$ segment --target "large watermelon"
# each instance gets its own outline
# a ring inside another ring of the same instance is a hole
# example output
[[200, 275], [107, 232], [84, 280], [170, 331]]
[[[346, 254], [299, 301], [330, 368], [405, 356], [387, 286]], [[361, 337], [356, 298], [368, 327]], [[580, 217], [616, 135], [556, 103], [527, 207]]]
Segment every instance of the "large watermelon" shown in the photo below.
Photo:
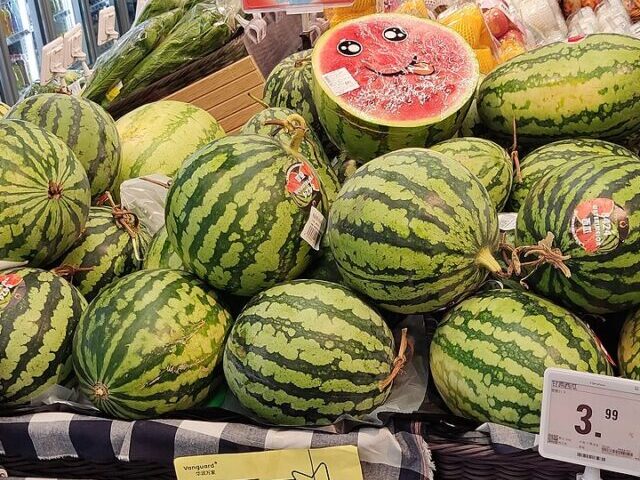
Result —
[[586, 324], [566, 310], [528, 292], [513, 290], [492, 290], [480, 293], [463, 301], [446, 315], [436, 331], [430, 349], [430, 365], [435, 385], [448, 406], [455, 414], [483, 422], [487, 421], [535, 432], [539, 429], [544, 370], [553, 367], [603, 374], [612, 374], [605, 354], [597, 340]]
[[624, 138], [640, 126], [640, 40], [629, 36], [610, 34], [594, 34], [576, 42], [560, 42], [544, 46], [520, 55], [500, 66], [487, 76], [481, 85], [478, 100], [478, 111], [482, 123], [493, 132], [506, 138], [511, 138], [515, 117], [519, 143], [547, 143], [555, 139], [585, 137], [612, 139]]
[[65, 266], [70, 266], [80, 270], [73, 273], [72, 282], [76, 286], [89, 302], [104, 288], [115, 280], [141, 268], [150, 237], [144, 225], [140, 224], [135, 216], [130, 213], [122, 216], [122, 209], [117, 214], [110, 208], [92, 206], [86, 226], [81, 235], [59, 264]]
[[0, 272], [0, 405], [13, 405], [26, 404], [40, 395], [53, 385], [66, 383], [72, 374], [71, 351], [73, 333], [82, 313], [88, 304], [79, 292], [66, 281], [50, 272], [32, 268], [11, 269]]
[[582, 138], [584, 139], [570, 139], [557, 141], [543, 146], [536, 149], [524, 157], [520, 164], [522, 182], [515, 181], [508, 204], [509, 211], [518, 212], [521, 206], [532, 187], [549, 172], [567, 163], [577, 162], [584, 158], [592, 158], [594, 154], [604, 156], [611, 155], [628, 156], [635, 158], [631, 151], [619, 145], [602, 140]]
[[10, 111], [11, 107], [1, 102], [0, 103], [0, 119], [1, 119], [6, 116], [6, 114]]
[[492, 255], [498, 247], [499, 234], [497, 214], [486, 190], [477, 178], [455, 160], [427, 149], [404, 149], [383, 156], [364, 165], [344, 185], [330, 212], [327, 234], [330, 247], [346, 284], [370, 297], [383, 308], [402, 313], [425, 313], [434, 311], [454, 303], [481, 285], [489, 271], [499, 272], [500, 267]]
[[365, 414], [384, 402], [390, 391], [390, 383], [385, 382], [391, 375], [395, 353], [393, 336], [382, 317], [346, 288], [328, 282], [300, 280], [279, 285], [263, 292], [251, 300], [237, 319], [226, 344], [223, 364], [225, 377], [231, 390], [245, 407], [268, 422], [281, 425], [327, 424], [346, 414], [353, 416]]
[[166, 227], [169, 238], [188, 270], [192, 271], [216, 288], [238, 295], [250, 296], [277, 283], [295, 278], [301, 274], [310, 262], [312, 248], [301, 236], [313, 205], [321, 213], [326, 216], [327, 199], [318, 176], [310, 165], [277, 140], [259, 135], [235, 135], [214, 141], [189, 158], [178, 173], [168, 195], [166, 213]]
[[626, 320], [620, 333], [620, 337], [618, 349], [618, 357], [621, 375], [627, 378], [640, 381], [640, 312], [634, 312]]
[[497, 211], [501, 211], [505, 205], [511, 190], [513, 175], [513, 164], [510, 156], [504, 148], [491, 141], [473, 137], [452, 139], [435, 145], [429, 148], [454, 159], [470, 170], [480, 181], [487, 190], [492, 201]]
[[231, 322], [231, 316], [218, 302], [214, 293], [195, 277], [184, 272], [160, 269], [137, 272], [123, 278], [103, 290], [93, 301], [80, 320], [73, 342], [73, 364], [83, 393], [102, 411], [113, 416], [126, 419], [154, 417], [167, 412], [189, 408], [206, 399], [214, 381], [214, 368], [221, 359], [223, 342]]
[[321, 144], [319, 139], [313, 131], [307, 129], [306, 121], [299, 121], [295, 112], [289, 109], [277, 107], [265, 109], [253, 116], [242, 129], [243, 134], [258, 134], [273, 137], [286, 144], [291, 145], [296, 134], [301, 130], [306, 132], [299, 145], [298, 150], [317, 172], [324, 187], [330, 205], [335, 199], [340, 188], [340, 183]]
[[145, 256], [143, 268], [148, 269], [154, 269], [167, 268], [177, 270], [185, 270], [184, 265], [180, 257], [175, 251], [168, 238], [166, 229], [163, 225], [156, 233], [153, 237]]
[[76, 96], [50, 93], [30, 97], [16, 104], [8, 115], [9, 118], [31, 122], [54, 134], [69, 146], [87, 172], [93, 198], [112, 188], [119, 170], [121, 152], [120, 139], [113, 120], [108, 113], [95, 103]]
[[592, 313], [607, 313], [626, 310], [640, 304], [640, 227], [640, 160], [626, 156], [612, 156], [604, 157], [596, 155], [593, 159], [587, 159], [557, 167], [534, 185], [519, 211], [517, 223], [516, 239], [519, 246], [535, 245], [551, 232], [555, 238], [552, 245], [569, 258], [563, 262], [570, 271], [570, 278], [559, 269], [560, 265], [547, 263], [538, 267], [526, 282], [536, 291], [557, 302]]
[[126, 180], [150, 174], [157, 173], [173, 177], [187, 157], [209, 142], [224, 135], [223, 129], [209, 113], [193, 105], [181, 102], [164, 100], [141, 106], [119, 119], [116, 124], [122, 142], [122, 164], [115, 193], [119, 193], [119, 185]]
[[32, 266], [46, 265], [57, 259], [75, 242], [85, 225], [91, 200], [89, 183], [86, 172], [71, 150], [59, 138], [32, 124], [20, 121], [2, 120], [0, 127], [0, 259], [19, 261], [28, 260]]
[[425, 147], [453, 137], [460, 127], [475, 93], [479, 77], [479, 66], [473, 51], [461, 36], [444, 26], [431, 21], [403, 14], [368, 15], [342, 23], [325, 33], [318, 41], [313, 51], [312, 62], [314, 77], [313, 95], [321, 121], [331, 140], [351, 157], [361, 161], [367, 161], [388, 152], [407, 147]]

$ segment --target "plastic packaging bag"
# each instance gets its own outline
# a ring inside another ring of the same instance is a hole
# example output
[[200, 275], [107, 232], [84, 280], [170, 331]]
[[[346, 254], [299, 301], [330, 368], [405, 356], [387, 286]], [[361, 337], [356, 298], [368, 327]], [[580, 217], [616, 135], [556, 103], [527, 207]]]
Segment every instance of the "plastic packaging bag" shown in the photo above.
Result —
[[165, 205], [169, 187], [171, 183], [170, 177], [158, 174], [154, 174], [128, 180], [122, 183], [120, 190], [120, 196], [123, 207], [135, 214], [139, 219], [147, 228], [152, 236], [164, 225], [165, 219]]
[[143, 10], [134, 22], [134, 27], [149, 19], [178, 8], [184, 12], [202, 0], [149, 0], [145, 5]]

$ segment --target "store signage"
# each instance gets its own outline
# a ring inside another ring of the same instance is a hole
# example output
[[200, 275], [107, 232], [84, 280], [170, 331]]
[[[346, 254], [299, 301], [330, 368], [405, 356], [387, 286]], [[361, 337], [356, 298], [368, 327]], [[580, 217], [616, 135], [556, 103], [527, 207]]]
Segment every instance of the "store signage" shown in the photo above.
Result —
[[114, 6], [110, 6], [102, 9], [99, 11], [98, 26], [98, 33], [97, 44], [102, 45], [119, 38], [119, 34], [115, 27], [116, 25], [116, 12]]
[[63, 75], [66, 71], [64, 64], [64, 43], [62, 37], [59, 37], [54, 40], [43, 47], [41, 55], [42, 60], [41, 61], [40, 80], [41, 84], [47, 84], [55, 75]]
[[553, 368], [546, 370], [544, 378], [542, 411], [540, 428], [539, 451], [543, 457], [599, 469], [635, 475], [640, 471], [640, 381], [636, 381], [608, 376], [591, 374]]

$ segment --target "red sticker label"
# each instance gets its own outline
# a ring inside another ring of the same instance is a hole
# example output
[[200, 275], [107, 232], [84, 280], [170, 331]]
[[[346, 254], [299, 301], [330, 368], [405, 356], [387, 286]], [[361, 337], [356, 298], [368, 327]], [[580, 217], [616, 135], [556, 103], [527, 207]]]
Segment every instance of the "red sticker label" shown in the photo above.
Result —
[[0, 309], [4, 309], [11, 304], [15, 304], [22, 299], [24, 295], [24, 291], [26, 287], [21, 276], [17, 274], [12, 273], [4, 275], [0, 274]]
[[571, 229], [573, 237], [584, 250], [590, 253], [605, 253], [613, 250], [627, 238], [629, 231], [629, 224], [627, 212], [612, 200], [608, 198], [597, 198], [582, 202], [575, 208], [571, 224]]
[[286, 174], [286, 189], [292, 196], [297, 205], [303, 208], [307, 207], [313, 204], [314, 206], [318, 203], [314, 201], [320, 192], [320, 184], [312, 167], [306, 162], [298, 162], [289, 167]]

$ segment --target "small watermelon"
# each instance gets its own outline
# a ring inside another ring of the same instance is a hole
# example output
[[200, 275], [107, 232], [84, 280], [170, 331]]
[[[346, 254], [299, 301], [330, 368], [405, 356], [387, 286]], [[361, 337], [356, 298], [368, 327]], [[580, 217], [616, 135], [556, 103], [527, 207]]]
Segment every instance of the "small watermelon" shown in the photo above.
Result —
[[164, 225], [153, 237], [144, 260], [144, 269], [154, 269], [167, 268], [177, 270], [185, 270], [184, 265], [180, 257], [175, 251], [168, 238]]
[[545, 369], [552, 367], [602, 374], [612, 374], [611, 368], [599, 342], [586, 324], [566, 310], [528, 292], [513, 290], [490, 290], [466, 299], [447, 313], [435, 333], [430, 350], [430, 365], [435, 385], [448, 406], [455, 414], [483, 422], [493, 422], [536, 433], [539, 429], [543, 379]]
[[510, 194], [513, 176], [513, 167], [511, 158], [504, 148], [491, 141], [473, 137], [452, 139], [435, 145], [429, 148], [454, 159], [470, 170], [480, 181], [487, 190], [492, 201], [497, 211], [502, 211]]
[[150, 238], [145, 226], [140, 224], [136, 216], [121, 209], [115, 213], [111, 208], [99, 207], [92, 207], [83, 233], [62, 260], [61, 265], [79, 269], [72, 274], [72, 283], [77, 286], [81, 293], [90, 301], [104, 288], [115, 280], [140, 269]]
[[498, 272], [501, 268], [493, 256], [498, 247], [499, 235], [497, 213], [485, 188], [476, 177], [458, 162], [434, 151], [425, 149], [403, 149], [380, 157], [364, 165], [345, 183], [330, 212], [327, 232], [329, 244], [340, 272], [347, 285], [365, 294], [383, 308], [400, 313], [429, 313], [448, 306], [479, 287], [485, 280], [489, 271]]
[[298, 280], [271, 288], [254, 297], [236, 320], [226, 345], [223, 362], [225, 377], [231, 390], [244, 407], [268, 422], [280, 425], [330, 424], [342, 415], [359, 416], [369, 412], [385, 401], [390, 391], [395, 350], [393, 336], [382, 317], [346, 288], [328, 282], [305, 280]]
[[72, 95], [50, 93], [30, 97], [16, 104], [6, 118], [28, 121], [52, 133], [69, 146], [85, 169], [91, 185], [91, 193], [94, 198], [113, 188], [120, 167], [121, 153], [120, 138], [114, 122], [108, 113], [95, 103]]
[[0, 103], [0, 119], [1, 119], [6, 116], [6, 114], [10, 111], [11, 107], [1, 102]]
[[16, 261], [29, 261], [32, 266], [48, 265], [64, 254], [78, 238], [85, 225], [88, 216], [91, 199], [89, 181], [83, 167], [69, 147], [56, 137], [45, 130], [27, 122], [11, 120], [1, 120], [0, 128], [0, 259]]
[[27, 404], [54, 385], [67, 383], [72, 375], [71, 352], [73, 333], [80, 318], [87, 305], [86, 301], [78, 291], [65, 280], [50, 272], [31, 267], [0, 271], [0, 405], [16, 405]]
[[403, 14], [378, 14], [360, 17], [340, 24], [323, 34], [314, 47], [312, 61], [314, 79], [313, 96], [322, 123], [330, 139], [353, 159], [365, 162], [389, 152], [408, 147], [425, 147], [453, 137], [459, 129], [473, 99], [479, 77], [479, 66], [474, 52], [461, 36], [439, 23]]
[[298, 277], [310, 263], [312, 248], [301, 236], [312, 207], [326, 216], [327, 199], [318, 175], [309, 163], [276, 139], [257, 135], [235, 135], [213, 141], [187, 160], [177, 175], [168, 195], [166, 211], [166, 226], [169, 239], [187, 268], [216, 288], [236, 295], [249, 296], [278, 283]]
[[180, 271], [161, 269], [136, 272], [121, 279], [100, 292], [83, 315], [78, 325], [73, 344], [73, 364], [82, 391], [101, 411], [117, 418], [130, 419], [155, 417], [164, 413], [193, 407], [207, 398], [214, 380], [214, 369], [221, 359], [224, 339], [231, 324], [230, 314], [221, 306], [213, 292], [194, 276]]
[[640, 312], [635, 312], [627, 318], [620, 333], [620, 337], [618, 349], [618, 357], [621, 375], [624, 377], [640, 381]]

